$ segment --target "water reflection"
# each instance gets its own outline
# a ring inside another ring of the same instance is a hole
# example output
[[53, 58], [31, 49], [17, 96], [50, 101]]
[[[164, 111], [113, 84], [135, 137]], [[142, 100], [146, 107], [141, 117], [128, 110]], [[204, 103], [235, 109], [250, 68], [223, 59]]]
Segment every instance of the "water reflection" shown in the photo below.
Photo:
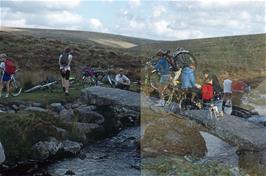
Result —
[[203, 137], [206, 143], [208, 151], [206, 155], [200, 162], [215, 161], [234, 167], [238, 167], [242, 169], [246, 172], [251, 176], [266, 176], [266, 151], [256, 152], [245, 151], [239, 152], [238, 153], [237, 148], [230, 145], [218, 138], [210, 134], [205, 132], [200, 132]]
[[208, 152], [202, 161], [204, 162], [209, 161], [217, 161], [221, 163], [235, 167], [238, 167], [238, 157], [236, 153], [237, 148], [232, 146], [228, 144], [222, 140], [208, 133], [204, 132], [200, 132], [204, 139], [207, 147]]

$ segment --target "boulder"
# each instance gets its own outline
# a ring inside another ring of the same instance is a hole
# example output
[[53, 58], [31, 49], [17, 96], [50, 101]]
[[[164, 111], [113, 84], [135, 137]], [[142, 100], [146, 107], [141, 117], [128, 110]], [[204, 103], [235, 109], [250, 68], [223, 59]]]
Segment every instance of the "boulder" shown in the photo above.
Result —
[[111, 109], [115, 118], [119, 120], [124, 126], [126, 126], [131, 123], [138, 121], [140, 116], [140, 112], [126, 108], [122, 106], [111, 106]]
[[119, 89], [109, 88], [97, 86], [93, 86], [82, 90], [81, 93], [81, 101], [88, 104], [98, 106], [111, 106], [116, 105], [129, 109], [137, 111], [141, 110], [140, 109], [140, 94], [135, 92], [128, 91]]
[[0, 141], [0, 164], [1, 164], [5, 161], [6, 157], [5, 159], [5, 153], [2, 145]]
[[72, 155], [75, 155], [79, 153], [82, 147], [82, 144], [77, 142], [75, 142], [68, 140], [66, 140], [62, 142], [63, 144], [63, 148], [64, 152], [68, 153]]
[[78, 108], [74, 111], [76, 116], [78, 117], [78, 121], [84, 123], [92, 123], [103, 124], [104, 120], [104, 116], [94, 111], [91, 111], [91, 106], [87, 106], [87, 107]]
[[50, 108], [51, 110], [56, 112], [59, 113], [64, 109], [64, 106], [60, 103], [52, 103], [51, 105], [50, 103]]
[[42, 104], [40, 103], [35, 102], [31, 104], [33, 105], [31, 106], [36, 107], [42, 107]]
[[154, 113], [148, 110], [149, 111], [142, 111], [143, 122], [142, 123], [142, 140], [141, 138], [142, 154], [145, 155], [150, 155], [155, 156], [160, 155], [165, 153], [167, 154], [171, 154], [183, 156], [188, 155], [192, 155], [196, 157], [200, 157], [204, 156], [207, 150], [205, 142], [203, 137], [201, 136], [196, 124], [193, 123], [181, 118], [176, 117], [178, 116], [169, 115], [165, 113]]
[[72, 109], [66, 110], [68, 109], [64, 109], [59, 113], [61, 114], [59, 114], [61, 119], [68, 122], [72, 122], [74, 118], [74, 113]]
[[46, 109], [44, 109], [40, 107], [28, 107], [24, 110], [27, 111], [40, 112], [48, 112], [48, 110]]
[[87, 106], [89, 105], [81, 105], [75, 109], [78, 111], [96, 111], [97, 107], [92, 105]]
[[54, 138], [50, 138], [50, 140], [48, 141], [41, 141], [33, 145], [32, 149], [33, 151], [33, 158], [39, 160], [44, 160], [50, 157], [50, 156], [54, 156], [59, 150], [63, 148], [63, 144]]
[[86, 142], [90, 140], [91, 141], [95, 140], [95, 137], [97, 137], [103, 134], [105, 129], [103, 127], [98, 124], [94, 123], [83, 123], [77, 122], [73, 123], [69, 122], [66, 122], [63, 124], [65, 129], [72, 132], [70, 135], [72, 134], [72, 135], [74, 134], [71, 139], [73, 138], [77, 141]]

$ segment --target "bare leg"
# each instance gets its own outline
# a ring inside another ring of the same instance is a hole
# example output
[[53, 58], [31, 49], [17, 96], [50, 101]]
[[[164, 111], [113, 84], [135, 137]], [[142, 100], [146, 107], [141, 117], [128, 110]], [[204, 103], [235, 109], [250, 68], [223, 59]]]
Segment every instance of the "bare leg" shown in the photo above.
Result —
[[8, 93], [9, 95], [10, 89], [10, 80], [6, 82], [7, 95]]
[[65, 80], [65, 92], [68, 93], [69, 91], [69, 80]]

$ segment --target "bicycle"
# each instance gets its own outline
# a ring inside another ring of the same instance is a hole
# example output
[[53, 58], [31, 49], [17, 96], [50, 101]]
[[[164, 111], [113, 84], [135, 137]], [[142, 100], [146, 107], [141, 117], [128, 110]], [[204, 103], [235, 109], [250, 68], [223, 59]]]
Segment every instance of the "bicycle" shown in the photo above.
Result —
[[[180, 110], [185, 110], [200, 107], [200, 102], [196, 97], [195, 101], [190, 101], [194, 98], [190, 98], [187, 96], [188, 92], [188, 91], [181, 89], [180, 81], [179, 83], [179, 78], [182, 72], [182, 69], [186, 67], [187, 66], [192, 64], [196, 66], [197, 65], [196, 61], [194, 57], [189, 51], [182, 48], [178, 48], [175, 52], [172, 57], [173, 62], [170, 65], [170, 79], [169, 84], [164, 92], [165, 99], [166, 101], [165, 106], [170, 106], [174, 102], [178, 104]], [[145, 73], [146, 71], [144, 85], [146, 89], [153, 91], [155, 90], [158, 91], [160, 76], [160, 75], [155, 69], [154, 71], [154, 67], [158, 61], [156, 59], [152, 58], [149, 62], [147, 62], [144, 68]]]
[[111, 72], [110, 70], [104, 70], [96, 68], [92, 68], [90, 72], [82, 72], [82, 83], [83, 87], [94, 86], [102, 85], [104, 84], [109, 86], [113, 88], [115, 87], [115, 81], [114, 76]]
[[26, 93], [30, 93], [38, 90], [42, 90], [49, 89], [50, 92], [52, 92], [52, 89], [54, 85], [58, 84], [58, 81], [54, 79], [51, 79], [47, 78], [47, 79], [43, 81], [37, 85], [30, 88], [24, 91]]
[[[10, 83], [9, 84], [10, 94], [14, 97], [15, 97], [20, 95], [22, 91], [22, 87], [21, 82], [16, 79], [16, 73], [21, 70], [17, 69], [14, 74], [11, 75]], [[4, 70], [2, 70], [1, 73], [1, 79], [4, 73]], [[3, 88], [6, 89], [5, 85]]]

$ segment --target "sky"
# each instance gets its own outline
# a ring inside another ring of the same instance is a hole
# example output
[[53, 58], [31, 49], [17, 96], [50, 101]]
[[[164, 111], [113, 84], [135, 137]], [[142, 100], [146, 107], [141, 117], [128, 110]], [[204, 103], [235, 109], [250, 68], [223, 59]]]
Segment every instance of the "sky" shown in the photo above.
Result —
[[240, 0], [236, 1], [230, 0], [180, 0], [176, 1], [170, 0], [153, 1], [149, 0], [104, 0], [98, 1], [94, 0], [1, 0], [0, 13], [0, 26], [39, 28], [76, 30], [100, 32], [130, 36], [158, 40], [178, 40], [203, 38], [250, 34], [265, 33], [266, 29], [265, 0]]

